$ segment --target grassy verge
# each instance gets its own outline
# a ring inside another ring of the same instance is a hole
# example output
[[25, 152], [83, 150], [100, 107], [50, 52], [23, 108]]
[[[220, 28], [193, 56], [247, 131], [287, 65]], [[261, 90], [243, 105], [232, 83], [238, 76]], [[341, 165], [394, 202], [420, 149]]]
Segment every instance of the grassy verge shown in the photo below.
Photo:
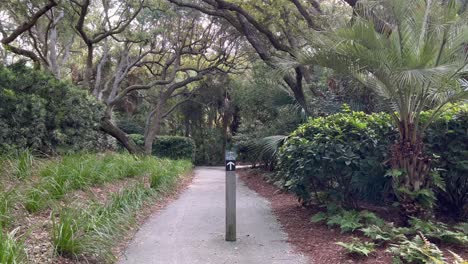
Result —
[[100, 154], [86, 154], [66, 156], [59, 160], [48, 165], [40, 171], [40, 182], [25, 192], [25, 208], [30, 212], [37, 212], [47, 207], [51, 201], [61, 199], [65, 194], [78, 189], [85, 189], [91, 186], [95, 186], [129, 177], [134, 177], [152, 174], [155, 167], [159, 165], [162, 161], [149, 157], [145, 158], [141, 158], [128, 154], [109, 154], [104, 155]]
[[[0, 264], [28, 263], [28, 255], [31, 261], [38, 261], [29, 253], [37, 241], [29, 238], [42, 233], [48, 233], [56, 253], [72, 259], [84, 259], [96, 263], [106, 263], [115, 260], [112, 248], [134, 224], [137, 213], [144, 205], [174, 189], [181, 177], [192, 168], [191, 162], [182, 160], [177, 161], [150, 157], [137, 157], [126, 153], [78, 154], [61, 157], [57, 159], [44, 159], [36, 158], [27, 152], [0, 157], [0, 175], [2, 179], [0, 186]], [[90, 186], [112, 191], [113, 186], [121, 186], [121, 191], [111, 195], [99, 198], [75, 196], [77, 190], [90, 190]], [[34, 213], [52, 207], [51, 224], [44, 215]], [[32, 222], [24, 221], [25, 216], [41, 222]], [[73, 201], [80, 198], [78, 205]], [[51, 255], [53, 249], [49, 247]]]
[[137, 212], [148, 202], [161, 196], [173, 190], [181, 176], [189, 171], [192, 165], [187, 161], [182, 161], [163, 160], [151, 158], [145, 158], [142, 165], [146, 170], [150, 170], [151, 187], [149, 188], [141, 184], [134, 185], [113, 196], [106, 204], [94, 204], [85, 209], [65, 208], [52, 216], [53, 226], [51, 234], [51, 239], [54, 245], [56, 253], [66, 257], [101, 263], [112, 263], [115, 259], [112, 249], [116, 242], [123, 238], [130, 227], [134, 225]]
[[18, 239], [17, 235], [18, 228], [8, 233], [4, 233], [4, 232], [0, 230], [0, 263], [4, 264], [27, 263], [27, 257], [26, 253], [24, 249], [23, 243], [19, 237]]

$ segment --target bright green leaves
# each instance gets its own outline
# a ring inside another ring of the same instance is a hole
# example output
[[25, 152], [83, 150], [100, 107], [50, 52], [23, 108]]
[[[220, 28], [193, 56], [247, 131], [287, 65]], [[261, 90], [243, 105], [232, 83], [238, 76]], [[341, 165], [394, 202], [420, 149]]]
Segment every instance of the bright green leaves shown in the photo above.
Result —
[[388, 146], [396, 136], [396, 132], [392, 127], [390, 117], [384, 114], [367, 115], [361, 112], [352, 112], [345, 108], [345, 112], [325, 117], [312, 118], [305, 124], [301, 126], [289, 137], [279, 153], [279, 164], [280, 170], [279, 174], [284, 177], [283, 183], [295, 182], [284, 186], [299, 195], [301, 199], [307, 202], [314, 200], [318, 200], [319, 192], [325, 192], [335, 201], [350, 206], [358, 199], [363, 199], [376, 201], [383, 197], [379, 194], [387, 180], [383, 176], [387, 170], [383, 162], [388, 156]]
[[353, 210], [348, 211], [340, 208], [332, 208], [328, 207], [326, 212], [320, 212], [311, 217], [311, 222], [320, 222], [324, 221], [330, 228], [335, 226], [339, 227], [342, 233], [352, 232], [361, 228], [368, 225], [375, 225], [380, 226], [384, 225], [384, 221], [373, 213], [365, 210], [360, 212]]

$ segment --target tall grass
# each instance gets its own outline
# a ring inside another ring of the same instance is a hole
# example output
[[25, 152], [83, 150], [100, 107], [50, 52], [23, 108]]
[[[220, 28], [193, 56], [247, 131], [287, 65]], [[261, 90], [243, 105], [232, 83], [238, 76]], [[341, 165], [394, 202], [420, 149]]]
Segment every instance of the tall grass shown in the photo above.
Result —
[[112, 246], [124, 236], [127, 230], [131, 227], [134, 222], [136, 213], [143, 205], [145, 201], [152, 197], [155, 192], [151, 189], [145, 188], [142, 184], [138, 184], [113, 196], [109, 203], [102, 205], [94, 205], [85, 210], [68, 209], [64, 209], [59, 213], [59, 217], [53, 218], [52, 239], [56, 253], [64, 256], [93, 262], [104, 263], [112, 263], [116, 260], [112, 252]]
[[149, 159], [155, 160], [152, 158], [140, 158], [136, 156], [128, 154], [109, 154], [104, 155], [100, 154], [77, 154], [65, 156], [60, 160], [51, 163], [40, 171], [41, 180], [38, 184], [25, 193], [26, 198], [25, 207], [30, 212], [36, 212], [45, 208], [51, 200], [61, 199], [65, 194], [73, 190], [80, 189], [84, 189], [90, 186], [99, 185], [128, 177], [133, 177], [140, 176], [151, 173], [151, 167], [147, 165]]
[[164, 159], [156, 159], [152, 157], [145, 157], [140, 160], [139, 167], [139, 173], [144, 172], [150, 172], [151, 180], [151, 188], [147, 188], [142, 184], [138, 184], [112, 196], [109, 202], [103, 205], [92, 205], [86, 210], [68, 209], [64, 209], [60, 212], [58, 217], [53, 218], [53, 224], [52, 240], [55, 247], [55, 252], [65, 256], [70, 256], [100, 263], [111, 263], [116, 260], [112, 252], [112, 248], [116, 242], [124, 236], [134, 223], [136, 213], [143, 207], [146, 202], [159, 195], [164, 194], [174, 189], [178, 179], [192, 167], [191, 162], [180, 160], [176, 161]]
[[189, 171], [192, 166], [191, 162], [187, 160], [173, 160], [163, 159], [159, 160], [160, 164], [158, 169], [151, 170], [150, 186], [156, 190], [161, 191], [166, 191], [171, 189], [177, 182], [180, 176]]
[[34, 167], [36, 160], [31, 151], [27, 150], [11, 152], [11, 153], [0, 156], [0, 176], [12, 176], [19, 179], [23, 179], [30, 178], [34, 171]]
[[12, 220], [11, 212], [15, 204], [15, 202], [17, 198], [17, 196], [14, 190], [3, 190], [3, 188], [0, 188], [0, 227], [3, 227], [10, 224]]
[[18, 228], [10, 232], [5, 234], [0, 229], [0, 263], [5, 264], [19, 264], [27, 262], [27, 257], [26, 253], [24, 249], [23, 242], [16, 235]]

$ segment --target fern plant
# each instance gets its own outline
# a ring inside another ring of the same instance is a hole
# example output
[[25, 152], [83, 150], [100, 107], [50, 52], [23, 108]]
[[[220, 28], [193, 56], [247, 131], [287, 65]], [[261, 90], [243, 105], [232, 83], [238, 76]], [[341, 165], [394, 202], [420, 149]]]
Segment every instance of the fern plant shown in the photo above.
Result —
[[423, 264], [427, 263], [440, 264], [445, 264], [445, 259], [442, 252], [436, 245], [432, 243], [421, 233], [420, 233], [411, 240], [406, 240], [402, 241], [398, 244], [392, 244], [390, 248], [387, 251], [393, 254], [393, 263], [404, 263]]
[[348, 232], [352, 232], [368, 225], [373, 225], [380, 226], [385, 224], [384, 220], [380, 218], [373, 213], [365, 210], [361, 211], [349, 210], [345, 210], [340, 207], [332, 206], [327, 206], [327, 212], [320, 212], [312, 216], [310, 220], [315, 223], [324, 221], [329, 227], [338, 226], [342, 233]]
[[461, 232], [456, 229], [449, 228], [449, 226], [443, 223], [434, 221], [426, 221], [416, 218], [411, 218], [410, 223], [412, 228], [417, 232], [421, 232], [425, 234], [429, 238], [433, 240], [442, 241], [446, 243], [456, 244], [464, 246], [468, 246], [468, 234]]
[[360, 229], [363, 233], [366, 236], [377, 242], [381, 243], [393, 241], [399, 241], [407, 239], [405, 235], [412, 231], [408, 228], [401, 228], [403, 227], [398, 228], [393, 226], [393, 223], [389, 223], [381, 226], [375, 225], [371, 225], [364, 228]]
[[366, 257], [370, 254], [375, 251], [375, 244], [372, 242], [362, 242], [357, 238], [353, 238], [353, 241], [348, 243], [342, 242], [338, 242], [335, 244], [339, 245], [344, 248], [347, 252], [347, 254], [353, 255], [366, 256]]

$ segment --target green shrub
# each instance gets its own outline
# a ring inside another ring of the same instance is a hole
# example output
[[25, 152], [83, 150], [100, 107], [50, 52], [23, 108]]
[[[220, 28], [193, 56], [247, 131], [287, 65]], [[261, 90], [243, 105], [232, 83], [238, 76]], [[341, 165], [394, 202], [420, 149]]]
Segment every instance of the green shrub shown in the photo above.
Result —
[[153, 152], [152, 154], [158, 157], [161, 157], [173, 159], [182, 159], [195, 160], [195, 144], [193, 140], [189, 138], [185, 137], [173, 136], [158, 136], [155, 140], [153, 144]]
[[[153, 142], [152, 151], [152, 155], [163, 158], [176, 159], [185, 159], [193, 161], [195, 160], [195, 145], [194, 141], [190, 138], [186, 137], [174, 136], [157, 136]], [[142, 147], [144, 146], [144, 136], [140, 134], [130, 134], [129, 137], [138, 145]]]
[[48, 192], [43, 188], [40, 187], [36, 188], [31, 188], [33, 189], [27, 191], [25, 195], [25, 199], [24, 204], [26, 210], [31, 213], [37, 212], [45, 208], [50, 200]]
[[0, 263], [4, 264], [8, 264], [27, 263], [27, 256], [23, 244], [22, 240], [17, 237], [16, 234], [20, 228], [17, 228], [9, 233], [5, 234], [0, 229]]
[[84, 245], [85, 243], [84, 232], [85, 228], [83, 228], [85, 224], [82, 217], [74, 211], [70, 210], [63, 210], [56, 219], [52, 213], [52, 228], [51, 233], [52, 239], [51, 239], [54, 246], [54, 251], [58, 254], [70, 257], [76, 258], [78, 254], [82, 253], [85, 247]]
[[[323, 203], [333, 201], [349, 206], [362, 199], [372, 202], [379, 202], [384, 198], [392, 199], [389, 180], [384, 175], [394, 176], [399, 171], [390, 171], [387, 164], [390, 145], [397, 136], [390, 115], [382, 113], [369, 115], [361, 112], [352, 112], [345, 108], [343, 113], [312, 119], [293, 132], [280, 150], [279, 159], [278, 184], [284, 188], [289, 189], [305, 202], [315, 201]], [[448, 105], [446, 110], [426, 131], [426, 144], [427, 152], [433, 155], [432, 189], [413, 193], [420, 202], [432, 205], [433, 197], [437, 196], [439, 209], [450, 213], [461, 219], [466, 218], [468, 211], [468, 146], [468, 103], [458, 105]], [[430, 117], [430, 111], [422, 113], [422, 119]]]
[[468, 218], [468, 134], [468, 104], [463, 105], [452, 105], [448, 106], [448, 110], [429, 127], [426, 133], [426, 144], [428, 152], [433, 154], [435, 161], [433, 165], [444, 182], [444, 188], [437, 188], [436, 190], [439, 207], [444, 213], [452, 215], [460, 219], [464, 219]]
[[144, 133], [144, 129], [141, 125], [130, 118], [121, 118], [123, 119], [119, 119], [117, 122], [118, 127], [126, 133], [129, 134], [138, 134], [142, 135]]
[[383, 225], [370, 225], [364, 228], [360, 229], [364, 235], [379, 243], [383, 243], [391, 241], [398, 241], [406, 239], [406, 235], [414, 232], [411, 229], [402, 227], [394, 227], [393, 223], [387, 223]]
[[26, 149], [27, 150], [19, 151], [15, 151], [13, 154], [9, 155], [8, 160], [10, 172], [16, 177], [22, 179], [28, 178], [32, 175], [35, 158], [34, 157], [30, 151]]
[[[345, 107], [345, 112], [325, 117], [316, 118], [301, 126], [288, 138], [279, 153], [279, 174], [282, 178], [281, 184], [286, 188], [292, 191], [303, 201], [307, 203], [314, 199], [319, 202], [324, 202], [330, 200], [341, 203], [347, 206], [353, 206], [357, 199], [365, 199], [379, 202], [382, 198], [382, 192], [388, 181], [383, 177], [388, 168], [383, 162], [388, 158], [388, 146], [396, 136], [396, 132], [393, 127], [389, 116], [385, 114], [376, 114], [368, 115], [362, 112], [352, 112]], [[327, 199], [321, 199], [320, 192], [325, 192]]]
[[144, 136], [141, 134], [129, 134], [129, 137], [138, 145], [143, 147], [144, 145]]
[[103, 106], [94, 99], [85, 91], [76, 87], [69, 83], [57, 80], [50, 75], [39, 71], [33, 70], [22, 64], [17, 64], [7, 68], [0, 66], [0, 153], [17, 149], [21, 150], [27, 148], [39, 153], [72, 152], [82, 150], [94, 150], [109, 147], [107, 137], [99, 131], [99, 124]]

